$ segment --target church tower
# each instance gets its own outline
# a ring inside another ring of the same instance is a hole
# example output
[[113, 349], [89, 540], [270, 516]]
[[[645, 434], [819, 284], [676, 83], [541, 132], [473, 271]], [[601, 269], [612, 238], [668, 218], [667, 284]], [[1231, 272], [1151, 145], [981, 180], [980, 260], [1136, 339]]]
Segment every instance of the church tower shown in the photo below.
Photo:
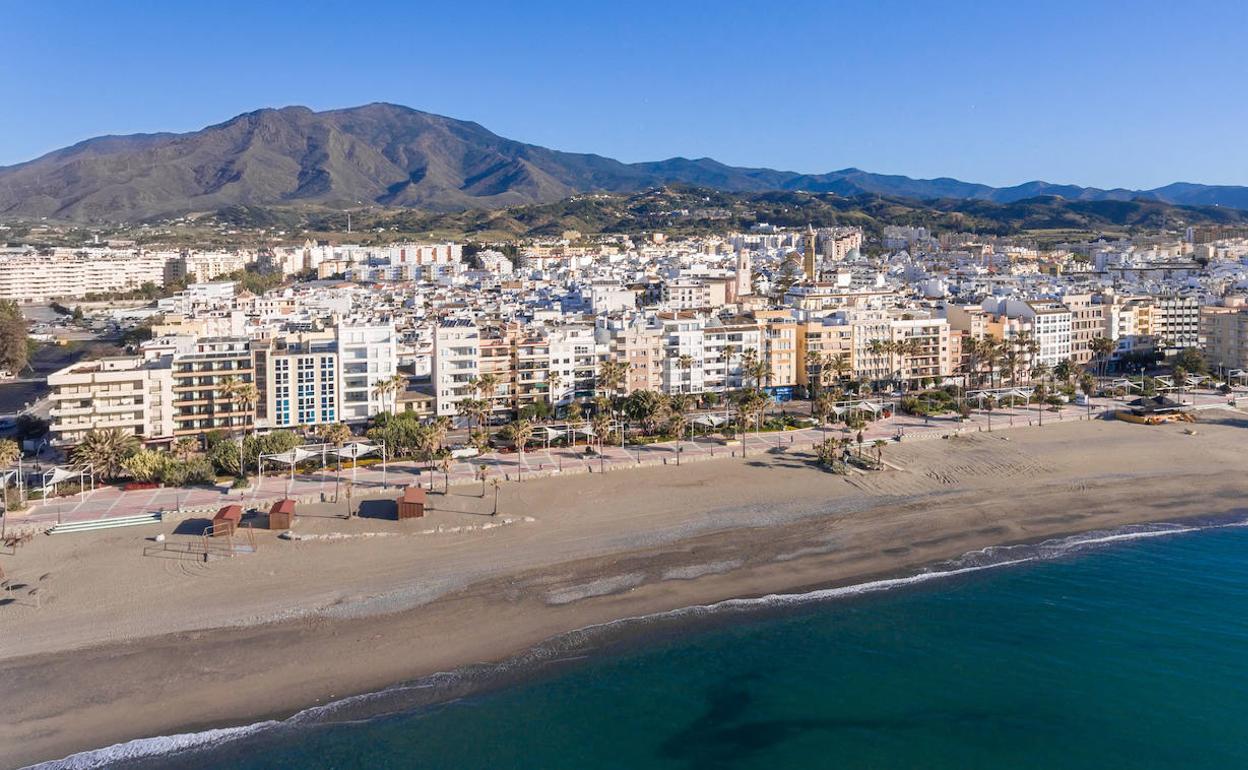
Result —
[[804, 240], [804, 271], [807, 279], [812, 283], [816, 282], [818, 278], [816, 264], [816, 234], [812, 226], [809, 225]]
[[749, 252], [745, 249], [739, 249], [737, 253], [736, 272], [736, 296], [739, 297], [751, 294], [752, 290], [751, 259]]

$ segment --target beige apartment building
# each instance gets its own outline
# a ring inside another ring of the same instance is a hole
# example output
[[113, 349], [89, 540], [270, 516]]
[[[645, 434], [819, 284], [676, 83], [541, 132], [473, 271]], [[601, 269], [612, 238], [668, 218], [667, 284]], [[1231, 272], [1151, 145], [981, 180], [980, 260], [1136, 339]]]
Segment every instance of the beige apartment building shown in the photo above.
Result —
[[79, 442], [90, 430], [116, 428], [138, 437], [145, 442], [167, 441], [174, 435], [173, 382], [170, 356], [148, 359], [137, 357], [106, 358], [72, 365], [48, 376], [52, 403], [50, 429], [53, 445], [71, 446]]
[[1206, 306], [1201, 308], [1200, 321], [1200, 334], [1204, 341], [1204, 349], [1209, 365], [1224, 372], [1235, 370], [1248, 370], [1248, 307], [1242, 298], [1227, 299], [1223, 306]]
[[218, 429], [238, 429], [251, 424], [256, 411], [233, 400], [226, 392], [226, 385], [231, 380], [247, 383], [254, 383], [254, 370], [249, 339], [244, 337], [226, 337], [222, 338], [205, 338], [194, 341], [189, 349], [177, 355], [173, 362], [174, 432], [177, 436], [198, 435], [206, 431]]

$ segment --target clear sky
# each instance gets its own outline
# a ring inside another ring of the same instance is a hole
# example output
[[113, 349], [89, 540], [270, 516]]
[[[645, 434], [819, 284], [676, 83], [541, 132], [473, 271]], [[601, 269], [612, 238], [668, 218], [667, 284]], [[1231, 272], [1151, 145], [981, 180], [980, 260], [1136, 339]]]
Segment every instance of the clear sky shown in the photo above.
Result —
[[947, 176], [1002, 186], [1032, 179], [1099, 186], [1151, 187], [1175, 181], [1248, 185], [1248, 49], [1246, 0], [939, 1], [771, 2], [614, 0], [610, 2], [349, 1], [0, 0], [0, 165], [19, 162], [87, 137], [108, 133], [193, 130], [259, 107], [301, 104], [320, 110], [383, 100], [477, 122], [503, 136], [563, 150], [594, 152], [627, 161], [709, 156], [728, 163], [817, 173], [847, 167], [922, 177]]

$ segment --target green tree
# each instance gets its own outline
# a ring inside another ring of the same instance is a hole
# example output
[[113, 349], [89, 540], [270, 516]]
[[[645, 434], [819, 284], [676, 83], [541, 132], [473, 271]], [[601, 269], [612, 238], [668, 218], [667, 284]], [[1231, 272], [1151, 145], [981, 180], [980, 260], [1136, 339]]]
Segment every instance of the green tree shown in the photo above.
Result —
[[124, 469], [136, 482], [154, 482], [161, 478], [166, 466], [171, 462], [175, 462], [168, 454], [158, 451], [143, 449], [138, 449], [121, 463]]
[[28, 364], [29, 348], [26, 322], [17, 303], [12, 301], [0, 301], [0, 369], [6, 370], [16, 375], [25, 370]]
[[0, 468], [6, 468], [16, 462], [21, 455], [20, 445], [17, 442], [9, 439], [0, 439]]

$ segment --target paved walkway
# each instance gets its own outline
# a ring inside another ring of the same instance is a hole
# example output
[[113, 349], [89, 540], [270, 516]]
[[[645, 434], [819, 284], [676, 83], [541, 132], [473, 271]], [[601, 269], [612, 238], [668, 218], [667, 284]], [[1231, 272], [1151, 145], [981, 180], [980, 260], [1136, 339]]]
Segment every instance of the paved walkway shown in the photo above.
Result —
[[[32, 504], [27, 510], [9, 515], [13, 524], [72, 522], [159, 512], [208, 512], [233, 502], [252, 508], [289, 495], [302, 500], [333, 500], [338, 482], [354, 479], [354, 497], [377, 496], [390, 489], [419, 484], [439, 488], [448, 480], [439, 469], [432, 472], [426, 464], [407, 461], [365, 467], [343, 471], [340, 479], [333, 468], [309, 473], [267, 475], [246, 489], [210, 488], [165, 488], [123, 492], [119, 487], [99, 487], [95, 491]], [[483, 464], [488, 478], [515, 481], [527, 478], [574, 473], [608, 472], [644, 465], [672, 465], [683, 463], [718, 458], [811, 448], [825, 437], [857, 435], [839, 428], [807, 428], [780, 432], [749, 433], [741, 443], [700, 437], [694, 441], [606, 447], [602, 455], [587, 455], [584, 446], [572, 448], [532, 448], [521, 456], [515, 453], [493, 453], [454, 462], [448, 475], [451, 485], [479, 483], [476, 475]], [[1036, 426], [1042, 421], [1035, 407], [976, 412], [966, 423], [951, 417], [925, 419], [904, 414], [874, 422], [864, 429], [864, 446], [880, 439], [892, 440], [900, 433], [905, 441], [938, 438], [954, 431], [975, 432]], [[1044, 425], [1088, 418], [1088, 409], [1073, 404], [1043, 414]], [[1205, 408], [1227, 404], [1224, 396], [1212, 392], [1185, 396], [1185, 402]], [[1093, 418], [1119, 402], [1096, 398], [1093, 408]]]

